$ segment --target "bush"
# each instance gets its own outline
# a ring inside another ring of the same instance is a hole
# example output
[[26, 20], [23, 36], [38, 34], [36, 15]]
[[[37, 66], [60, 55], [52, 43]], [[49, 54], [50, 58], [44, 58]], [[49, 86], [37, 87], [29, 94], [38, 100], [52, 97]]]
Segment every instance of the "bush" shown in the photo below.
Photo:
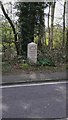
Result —
[[55, 66], [54, 60], [53, 62], [52, 59], [46, 58], [40, 58], [37, 63], [38, 65], [43, 66]]
[[11, 72], [12, 66], [7, 62], [3, 62], [2, 65], [2, 73], [5, 73], [8, 72], [6, 73]]
[[39, 50], [38, 51], [38, 63], [36, 64], [40, 65], [44, 65], [43, 66], [47, 65], [50, 66], [54, 66], [62, 63], [66, 63], [66, 54], [64, 49], [64, 52], [61, 48], [59, 49], [55, 49], [49, 50], [48, 48], [44, 48], [42, 52]]

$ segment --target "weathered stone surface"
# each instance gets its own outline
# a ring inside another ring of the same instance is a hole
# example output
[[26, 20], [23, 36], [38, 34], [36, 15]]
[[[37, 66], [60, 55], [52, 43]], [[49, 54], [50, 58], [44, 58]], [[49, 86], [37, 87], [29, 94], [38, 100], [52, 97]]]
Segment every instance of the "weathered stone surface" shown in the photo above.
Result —
[[36, 63], [37, 61], [37, 44], [33, 42], [32, 42], [28, 44], [28, 48], [27, 51], [28, 49], [27, 53], [27, 57], [29, 60], [30, 61], [33, 63]]

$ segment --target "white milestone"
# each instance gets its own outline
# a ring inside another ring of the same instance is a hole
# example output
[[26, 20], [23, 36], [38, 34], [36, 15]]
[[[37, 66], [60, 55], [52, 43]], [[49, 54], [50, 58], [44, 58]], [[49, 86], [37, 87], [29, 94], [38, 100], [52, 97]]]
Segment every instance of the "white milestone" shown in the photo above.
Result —
[[27, 53], [27, 57], [30, 62], [35, 63], [37, 62], [37, 44], [33, 42], [32, 42], [28, 44]]

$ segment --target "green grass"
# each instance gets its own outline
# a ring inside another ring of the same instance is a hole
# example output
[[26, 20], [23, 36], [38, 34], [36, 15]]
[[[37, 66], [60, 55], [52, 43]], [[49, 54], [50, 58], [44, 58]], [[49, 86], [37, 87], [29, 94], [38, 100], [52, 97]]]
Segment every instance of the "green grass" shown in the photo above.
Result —
[[20, 65], [20, 69], [27, 70], [25, 69], [29, 69], [30, 65], [29, 67], [29, 64], [25, 63], [21, 64]]

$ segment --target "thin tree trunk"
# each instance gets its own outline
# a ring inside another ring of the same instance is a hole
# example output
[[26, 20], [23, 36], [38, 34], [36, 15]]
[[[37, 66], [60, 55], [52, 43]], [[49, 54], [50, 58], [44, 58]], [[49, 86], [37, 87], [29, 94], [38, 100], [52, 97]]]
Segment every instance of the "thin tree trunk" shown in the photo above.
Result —
[[66, 2], [64, 2], [64, 6], [63, 17], [63, 37], [62, 46], [64, 49], [65, 39], [65, 12]]
[[49, 8], [48, 19], [48, 31], [49, 35], [48, 38], [49, 36], [48, 41], [48, 45], [50, 49], [50, 28], [49, 24], [50, 16], [50, 6], [49, 4]]
[[4, 15], [10, 24], [12, 28], [14, 36], [16, 49], [17, 53], [18, 56], [19, 54], [19, 48], [17, 38], [17, 34], [14, 26], [11, 19], [9, 17], [7, 13], [6, 13], [3, 5], [2, 2], [0, 2], [1, 8]]
[[67, 27], [66, 34], [66, 62], [68, 62], [68, 29]]
[[51, 24], [50, 37], [50, 49], [54, 48], [53, 47], [53, 29], [54, 19], [54, 15], [55, 7], [55, 3], [56, 2], [52, 3], [51, 8]]

